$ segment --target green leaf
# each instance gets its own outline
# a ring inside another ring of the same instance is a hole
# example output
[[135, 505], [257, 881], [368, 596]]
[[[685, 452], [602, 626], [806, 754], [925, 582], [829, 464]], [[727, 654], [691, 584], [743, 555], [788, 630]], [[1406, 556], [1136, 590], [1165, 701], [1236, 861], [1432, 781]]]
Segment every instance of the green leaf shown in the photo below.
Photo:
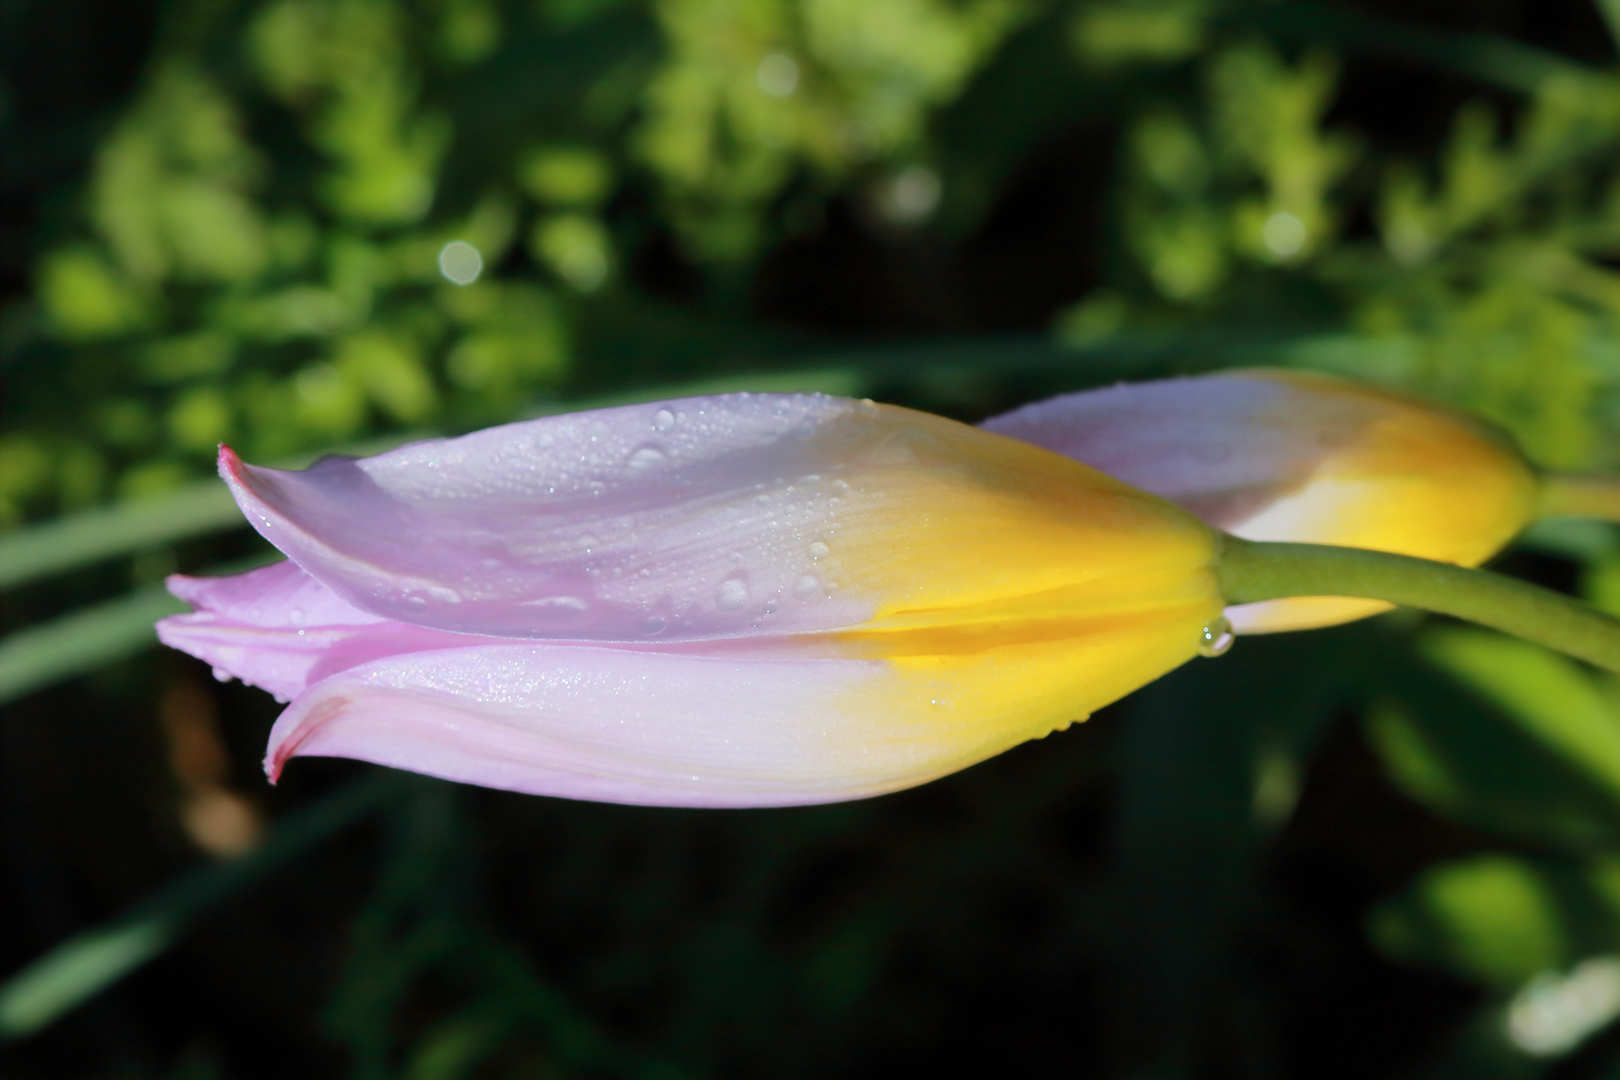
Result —
[[1393, 959], [1436, 967], [1499, 991], [1512, 991], [1542, 972], [1565, 969], [1581, 958], [1620, 948], [1620, 863], [1611, 858], [1585, 863], [1526, 858], [1494, 853], [1440, 864], [1426, 870], [1408, 890], [1376, 908], [1368, 921], [1372, 942]]
[[1367, 713], [1367, 734], [1396, 785], [1437, 812], [1474, 827], [1583, 852], [1620, 843], [1620, 724], [1592, 677], [1573, 662], [1523, 642], [1479, 631], [1449, 631], [1429, 637], [1423, 647], [1429, 666], [1393, 659], [1384, 672], [1387, 697]]

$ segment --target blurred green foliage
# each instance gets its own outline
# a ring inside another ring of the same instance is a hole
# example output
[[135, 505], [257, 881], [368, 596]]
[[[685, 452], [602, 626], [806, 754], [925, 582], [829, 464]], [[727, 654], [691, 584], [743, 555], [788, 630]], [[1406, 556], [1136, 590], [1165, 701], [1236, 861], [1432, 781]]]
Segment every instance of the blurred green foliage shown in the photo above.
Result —
[[[162, 574], [260, 557], [207, 481], [218, 442], [271, 462], [475, 427], [625, 395], [800, 386], [882, 396], [972, 419], [1031, 396], [1136, 377], [1268, 361], [1334, 371], [1444, 399], [1498, 421], [1545, 467], [1620, 469], [1620, 127], [1619, 4], [1567, 0], [1559, 52], [1476, 31], [1513, 28], [1441, 3], [1410, 25], [1363, 6], [1227, 0], [179, 0], [157, 3], [139, 67], [102, 112], [29, 128], [35, 78], [93, 35], [52, 37], [46, 4], [11, 3], [0, 116], [8, 189], [25, 208], [0, 321], [0, 581], [6, 588], [0, 743], [80, 762], [157, 724], [159, 694], [199, 673], [145, 654]], [[366, 812], [382, 823], [364, 858], [318, 869], [330, 794], [260, 850], [317, 859], [303, 903], [325, 928], [319, 985], [322, 1037], [347, 1055], [315, 1073], [402, 1077], [633, 1075], [860, 1075], [920, 1056], [934, 1067], [1135, 1076], [1366, 1076], [1371, 1062], [1416, 1077], [1619, 1076], [1620, 981], [1620, 689], [1607, 677], [1502, 637], [1390, 619], [1381, 625], [1243, 645], [1220, 664], [1190, 666], [1085, 728], [926, 790], [857, 807], [717, 817], [550, 804], [423, 783]], [[169, 929], [269, 872], [271, 859], [204, 866], [142, 910], [165, 934], [113, 956], [91, 925], [139, 891], [130, 885], [0, 950], [19, 966], [62, 938], [65, 950], [0, 992], [9, 1012], [45, 1022], [169, 945]], [[1509, 564], [1620, 612], [1620, 536], [1599, 527], [1533, 529]], [[1450, 1003], [1383, 1058], [1328, 1022], [1398, 984]], [[1354, 902], [1281, 884], [1315, 831], [1379, 851]], [[99, 785], [70, 770], [50, 797], [0, 762], [0, 803], [17, 835], [98, 806]], [[170, 821], [166, 766], [148, 745], [141, 789], [107, 816]], [[207, 1039], [122, 1075], [222, 1076]], [[248, 776], [269, 706], [237, 696], [227, 727]], [[43, 858], [18, 841], [5, 864], [31, 897]], [[1000, 1055], [990, 1065], [950, 1051], [981, 1027]], [[1327, 912], [1365, 938], [1325, 945]], [[1045, 1028], [1095, 1013], [1079, 1041]], [[1360, 763], [1377, 771], [1364, 792], [1342, 793]], [[1347, 998], [1310, 997], [1347, 971]]]

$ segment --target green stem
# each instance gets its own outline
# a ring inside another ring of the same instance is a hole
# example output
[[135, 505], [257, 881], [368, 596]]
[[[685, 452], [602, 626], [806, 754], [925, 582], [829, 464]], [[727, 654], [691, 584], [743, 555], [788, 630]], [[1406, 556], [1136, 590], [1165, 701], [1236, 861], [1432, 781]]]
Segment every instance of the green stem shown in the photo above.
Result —
[[1224, 535], [1216, 574], [1223, 597], [1233, 604], [1306, 596], [1337, 596], [1373, 599], [1448, 615], [1506, 632], [1615, 672], [1620, 672], [1620, 621], [1576, 600], [1522, 581], [1486, 571], [1363, 549], [1310, 544], [1250, 542]]
[[1605, 474], [1585, 473], [1548, 473], [1542, 476], [1540, 504], [1537, 509], [1537, 518], [1560, 517], [1581, 517], [1620, 522], [1620, 477]]

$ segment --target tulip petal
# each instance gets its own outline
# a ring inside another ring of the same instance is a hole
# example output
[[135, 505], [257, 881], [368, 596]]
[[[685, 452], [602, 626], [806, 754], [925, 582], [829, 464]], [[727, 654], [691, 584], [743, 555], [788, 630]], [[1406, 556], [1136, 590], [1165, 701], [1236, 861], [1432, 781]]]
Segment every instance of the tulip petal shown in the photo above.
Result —
[[220, 468], [249, 518], [269, 540], [352, 604], [388, 619], [446, 630], [515, 638], [648, 643], [769, 637], [854, 627], [880, 617], [958, 623], [966, 611], [1060, 590], [1103, 588], [1138, 573], [1160, 580], [1207, 579], [1212, 544], [1206, 529], [1174, 508], [1055, 454], [923, 413], [814, 395], [739, 394], [560, 416], [407, 447], [368, 460], [328, 459], [299, 474], [247, 466], [224, 450]]
[[156, 628], [160, 641], [211, 664], [220, 678], [237, 677], [286, 701], [299, 695], [312, 683], [334, 673], [388, 655], [464, 645], [481, 639], [392, 622], [351, 606], [292, 563], [284, 562], [243, 574], [219, 578], [199, 578], [174, 575], [166, 581], [170, 592], [194, 606], [195, 612], [161, 619]]
[[[1114, 387], [1053, 398], [985, 421], [984, 428], [1054, 450], [1187, 508], [1212, 525], [1249, 540], [1332, 544], [1388, 551], [1470, 566], [1478, 565], [1506, 545], [1530, 519], [1538, 487], [1533, 471], [1506, 438], [1476, 419], [1427, 402], [1329, 377], [1298, 372], [1256, 370]], [[1389, 605], [1367, 600], [1310, 597], [1236, 606], [1226, 612], [1237, 631], [1253, 633], [1334, 625], [1389, 609]]]
[[1061, 453], [1121, 480], [1180, 504], [1219, 529], [1231, 531], [1285, 494], [1303, 488], [1332, 449], [1353, 440], [1372, 418], [1353, 399], [1303, 394], [1289, 382], [1254, 372], [1225, 372], [1216, 375], [1127, 384], [1055, 397], [986, 420], [980, 427]]
[[923, 783], [1071, 723], [1192, 657], [1207, 610], [1185, 608], [1069, 639], [1033, 641], [962, 654], [885, 659], [759, 657], [728, 652], [729, 642], [703, 653], [592, 645], [523, 642], [442, 650], [391, 657], [345, 671], [314, 685], [283, 714], [272, 731], [266, 766], [273, 779], [293, 755], [352, 757], [465, 782], [529, 793], [637, 804], [704, 807], [779, 806], [860, 798]]

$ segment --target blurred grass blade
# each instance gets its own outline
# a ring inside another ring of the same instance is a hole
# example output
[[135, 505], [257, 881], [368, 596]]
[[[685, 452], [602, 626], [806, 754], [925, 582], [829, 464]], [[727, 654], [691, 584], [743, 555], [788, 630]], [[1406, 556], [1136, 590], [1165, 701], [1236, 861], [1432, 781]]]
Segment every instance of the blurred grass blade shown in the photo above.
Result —
[[1617, 46], [1620, 46], [1620, 0], [1597, 0], [1597, 5], [1608, 29]]
[[159, 547], [182, 539], [243, 523], [240, 512], [224, 485], [215, 479], [191, 484], [170, 493], [99, 509], [17, 531], [0, 538], [0, 589], [50, 574], [144, 548]]
[[0, 1041], [21, 1038], [40, 1030], [161, 953], [176, 941], [189, 919], [322, 840], [375, 811], [407, 786], [406, 775], [380, 770], [309, 807], [286, 816], [261, 848], [238, 860], [205, 866], [178, 879], [122, 918], [68, 938], [0, 986]]
[[80, 935], [29, 968], [0, 988], [0, 1039], [20, 1037], [48, 1025], [54, 1019], [167, 949], [176, 936], [174, 919], [157, 914], [141, 920], [91, 931]]
[[156, 642], [152, 626], [157, 619], [189, 610], [188, 606], [168, 594], [161, 586], [151, 586], [121, 598], [82, 609], [48, 622], [13, 633], [0, 642], [0, 705], [51, 683], [93, 669], [126, 656]]

